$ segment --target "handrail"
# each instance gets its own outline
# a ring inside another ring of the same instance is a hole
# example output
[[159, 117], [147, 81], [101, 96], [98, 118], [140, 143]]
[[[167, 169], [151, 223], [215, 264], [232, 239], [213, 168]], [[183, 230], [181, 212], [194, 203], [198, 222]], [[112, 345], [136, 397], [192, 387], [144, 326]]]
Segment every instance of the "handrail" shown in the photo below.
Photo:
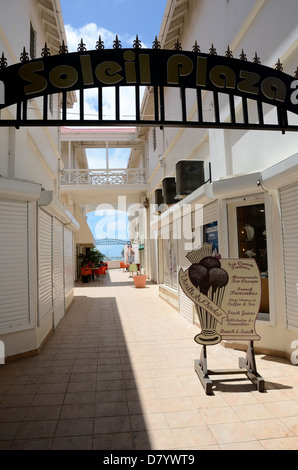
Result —
[[64, 169], [61, 171], [60, 184], [64, 185], [87, 184], [85, 185], [100, 184], [120, 185], [127, 184], [145, 184], [146, 180], [145, 175], [147, 170], [143, 169], [137, 169], [126, 168], [122, 169]]

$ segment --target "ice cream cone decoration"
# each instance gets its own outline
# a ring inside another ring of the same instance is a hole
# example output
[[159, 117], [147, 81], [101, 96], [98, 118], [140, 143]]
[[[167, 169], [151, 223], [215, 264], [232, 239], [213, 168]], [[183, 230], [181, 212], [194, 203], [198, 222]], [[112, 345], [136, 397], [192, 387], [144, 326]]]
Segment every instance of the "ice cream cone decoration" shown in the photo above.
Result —
[[[229, 280], [228, 272], [221, 268], [220, 255], [216, 256], [212, 256], [212, 245], [208, 244], [204, 244], [201, 249], [190, 252], [187, 257], [192, 263], [188, 270], [189, 280], [200, 293], [208, 297], [212, 303], [221, 308], [225, 287]], [[211, 315], [209, 311], [200, 305], [195, 303], [197, 314], [202, 331], [194, 338], [197, 343], [204, 345], [212, 345], [221, 342], [221, 335], [216, 331], [217, 321], [214, 315]]]

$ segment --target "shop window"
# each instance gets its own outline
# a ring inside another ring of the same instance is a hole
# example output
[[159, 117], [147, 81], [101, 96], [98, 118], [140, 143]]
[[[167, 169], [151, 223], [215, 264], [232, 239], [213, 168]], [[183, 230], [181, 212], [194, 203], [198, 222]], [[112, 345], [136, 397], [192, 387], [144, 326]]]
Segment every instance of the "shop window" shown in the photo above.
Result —
[[262, 291], [260, 309], [260, 313], [269, 313], [268, 271], [267, 254], [266, 229], [265, 212], [265, 208], [264, 204], [256, 204], [237, 207], [238, 246], [238, 256], [241, 258], [251, 258], [255, 259], [260, 271]]
[[207, 224], [206, 223], [203, 227], [203, 242], [206, 243], [212, 244], [212, 252], [214, 255], [218, 253], [219, 253], [218, 242], [218, 225], [217, 221], [214, 221], [214, 222]]

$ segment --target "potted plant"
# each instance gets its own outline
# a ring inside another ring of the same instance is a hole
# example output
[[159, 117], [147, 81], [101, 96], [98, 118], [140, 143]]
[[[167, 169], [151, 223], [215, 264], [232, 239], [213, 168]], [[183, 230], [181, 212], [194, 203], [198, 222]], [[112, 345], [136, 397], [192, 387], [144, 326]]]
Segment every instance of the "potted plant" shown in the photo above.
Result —
[[138, 272], [137, 271], [137, 275], [133, 276], [134, 283], [136, 288], [144, 288], [146, 285], [147, 276], [146, 274], [142, 274]]
[[78, 255], [78, 256], [81, 260], [81, 274], [82, 282], [85, 283], [89, 282], [89, 277], [93, 275], [92, 268], [96, 267], [97, 266], [103, 261], [106, 259], [106, 256], [96, 249], [92, 249], [87, 252], [88, 253]]

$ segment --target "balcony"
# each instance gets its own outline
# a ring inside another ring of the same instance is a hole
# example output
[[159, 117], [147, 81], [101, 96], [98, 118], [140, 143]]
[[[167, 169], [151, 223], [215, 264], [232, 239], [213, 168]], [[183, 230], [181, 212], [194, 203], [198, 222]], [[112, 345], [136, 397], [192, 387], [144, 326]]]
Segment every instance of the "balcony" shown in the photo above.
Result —
[[146, 184], [145, 177], [145, 169], [133, 169], [127, 168], [125, 169], [97, 169], [66, 169], [61, 172], [60, 184], [63, 185], [101, 185], [141, 185]]
[[141, 197], [146, 193], [147, 188], [146, 173], [145, 169], [126, 168], [122, 169], [65, 169], [61, 171], [60, 182], [60, 193], [65, 194], [78, 204], [89, 204], [110, 203], [112, 204], [116, 202], [116, 196], [126, 196], [129, 202], [140, 202]]

